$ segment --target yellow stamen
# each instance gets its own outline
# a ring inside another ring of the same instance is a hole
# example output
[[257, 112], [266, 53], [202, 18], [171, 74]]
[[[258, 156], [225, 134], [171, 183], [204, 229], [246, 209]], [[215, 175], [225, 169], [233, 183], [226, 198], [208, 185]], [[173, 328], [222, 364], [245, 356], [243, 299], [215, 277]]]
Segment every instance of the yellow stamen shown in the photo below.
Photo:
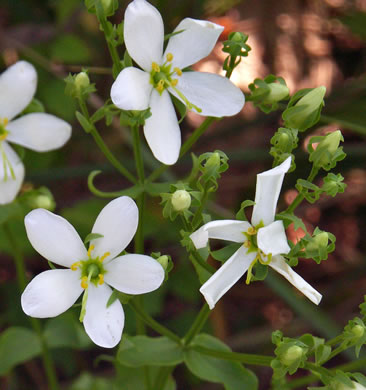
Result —
[[107, 256], [108, 257], [110, 254], [110, 252], [107, 252], [100, 258], [100, 262], [103, 262]]
[[159, 80], [158, 84], [157, 84], [156, 88], [159, 93], [162, 93], [164, 90], [164, 82], [163, 80]]
[[249, 285], [252, 277], [252, 270], [257, 261], [257, 257], [259, 256], [256, 256], [256, 257], [250, 265], [247, 272], [246, 284]]
[[88, 287], [88, 278], [89, 277], [85, 276], [83, 278], [82, 276], [81, 282], [81, 286], [83, 289], [87, 289]]
[[9, 122], [8, 118], [3, 118], [3, 126], [6, 127], [7, 126]]
[[156, 72], [160, 72], [160, 68], [158, 64], [155, 62], [153, 62], [152, 65], [152, 70]]
[[255, 235], [257, 232], [255, 228], [254, 227], [250, 227], [249, 229], [248, 227], [247, 233], [250, 235]]
[[175, 66], [174, 71], [178, 76], [182, 76], [182, 70], [180, 68], [176, 67]]
[[91, 252], [94, 250], [95, 246], [94, 245], [90, 245], [90, 246], [87, 253], [89, 259], [91, 256]]
[[170, 62], [173, 60], [173, 54], [172, 53], [168, 53], [166, 56], [167, 61]]
[[7, 137], [8, 133], [7, 132], [1, 135], [0, 136], [0, 142], [5, 140]]
[[104, 278], [103, 274], [99, 274], [98, 277], [99, 279], [98, 284], [100, 285], [104, 284]]
[[80, 262], [76, 262], [72, 264], [70, 268], [72, 269], [70, 270], [76, 271], [79, 266], [80, 266], [81, 262], [79, 261]]
[[178, 79], [174, 79], [171, 81], [171, 84], [174, 88], [178, 83]]
[[243, 245], [244, 247], [249, 249], [251, 246], [251, 242], [248, 240], [244, 242]]

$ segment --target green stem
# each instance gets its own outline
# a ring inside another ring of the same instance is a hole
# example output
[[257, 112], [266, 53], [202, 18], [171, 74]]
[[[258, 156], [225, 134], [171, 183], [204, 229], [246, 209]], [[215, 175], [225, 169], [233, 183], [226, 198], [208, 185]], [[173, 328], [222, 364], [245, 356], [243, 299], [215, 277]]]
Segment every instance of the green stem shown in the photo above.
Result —
[[187, 346], [190, 344], [190, 343], [194, 338], [200, 331], [206, 322], [211, 312], [206, 302], [202, 307], [194, 322], [182, 340], [182, 343]]
[[247, 354], [234, 352], [219, 351], [210, 349], [205, 347], [197, 346], [191, 346], [190, 349], [194, 350], [200, 353], [210, 356], [225, 360], [234, 361], [250, 365], [265, 366], [270, 366], [271, 362], [275, 357], [269, 356], [251, 354]]
[[166, 383], [168, 379], [175, 367], [176, 366], [172, 366], [168, 367], [161, 367], [157, 376], [154, 387], [154, 390], [164, 390]]
[[150, 328], [154, 330], [161, 335], [165, 336], [178, 343], [179, 344], [181, 344], [181, 341], [179, 337], [174, 333], [156, 321], [143, 310], [141, 308], [134, 300], [132, 300], [128, 302], [131, 308], [132, 308], [136, 315], [144, 321]]
[[317, 373], [323, 377], [327, 378], [331, 378], [332, 376], [331, 372], [327, 369], [310, 362], [306, 362], [304, 368], [306, 369]]
[[[42, 362], [45, 370], [50, 390], [58, 390], [60, 389], [57, 378], [56, 372], [53, 361], [50, 355], [47, 344], [42, 332], [41, 323], [38, 319], [34, 318], [29, 318], [29, 319], [34, 330], [37, 334], [39, 338], [41, 346]], [[4, 223], [3, 225], [3, 229], [11, 248], [11, 252], [13, 256], [15, 262], [17, 277], [18, 285], [21, 292], [23, 292], [27, 284], [25, 270], [24, 261], [23, 256], [8, 224]]]
[[[293, 213], [295, 209], [299, 206], [304, 199], [305, 198], [303, 194], [301, 193], [299, 193], [294, 200], [291, 205], [287, 208], [286, 213]], [[319, 168], [313, 165], [312, 168], [312, 169], [306, 181], [313, 182], [319, 170]]]
[[331, 346], [338, 344], [342, 341], [343, 341], [343, 337], [344, 338], [343, 334], [341, 334], [331, 339], [326, 342], [326, 345]]
[[134, 176], [118, 161], [112, 153], [104, 142], [98, 131], [92, 122], [91, 124], [89, 112], [86, 105], [85, 101], [81, 98], [78, 99], [80, 108], [84, 116], [90, 124], [90, 132], [99, 148], [113, 166], [127, 179], [134, 184], [137, 182]]
[[133, 140], [133, 146], [135, 159], [136, 167], [140, 183], [143, 184], [145, 180], [144, 168], [143, 157], [142, 159], [140, 138], [139, 128], [140, 127], [136, 126], [132, 128]]
[[210, 184], [208, 181], [205, 185], [200, 205], [191, 223], [193, 230], [196, 230], [198, 227], [202, 219], [202, 213], [208, 198], [209, 194], [208, 187], [209, 189]]

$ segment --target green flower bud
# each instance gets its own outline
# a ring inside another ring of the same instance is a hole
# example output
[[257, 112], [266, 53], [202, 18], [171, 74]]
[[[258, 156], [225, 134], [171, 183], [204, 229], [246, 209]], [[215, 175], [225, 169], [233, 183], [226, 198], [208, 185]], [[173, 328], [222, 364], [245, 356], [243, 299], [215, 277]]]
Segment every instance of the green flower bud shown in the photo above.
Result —
[[90, 81], [88, 76], [86, 72], [81, 72], [77, 74], [75, 78], [75, 85], [78, 90], [84, 89], [90, 85]]
[[189, 209], [189, 208], [191, 204], [191, 195], [185, 190], [176, 190], [172, 196], [171, 201], [173, 207], [175, 211], [183, 211]]
[[300, 346], [294, 345], [290, 347], [289, 347], [285, 353], [280, 357], [280, 360], [283, 365], [287, 367], [290, 366], [297, 361], [302, 358], [304, 352], [302, 348]]
[[206, 162], [205, 167], [207, 168], [215, 166], [219, 166], [220, 164], [220, 154], [218, 152], [214, 152], [208, 159]]
[[353, 385], [353, 387], [352, 388], [348, 386], [343, 383], [340, 382], [335, 385], [334, 388], [336, 390], [365, 390], [366, 388], [360, 384], [356, 382], [352, 381]]
[[164, 270], [166, 270], [168, 266], [169, 262], [169, 259], [167, 255], [163, 255], [161, 256], [157, 259], [156, 260], [160, 263]]
[[323, 232], [315, 236], [314, 240], [318, 247], [323, 247], [323, 248], [327, 247], [328, 243], [328, 241], [329, 237], [327, 232]]
[[243, 33], [239, 32], [235, 32], [231, 34], [230, 33], [229, 39], [236, 42], [240, 42], [243, 41]]
[[352, 332], [356, 338], [360, 338], [364, 335], [365, 329], [363, 326], [359, 325], [355, 325], [352, 329], [351, 332], [352, 330]]
[[337, 150], [339, 146], [341, 139], [343, 142], [343, 137], [341, 132], [338, 130], [336, 131], [331, 133], [326, 136], [318, 145], [316, 149], [319, 153], [323, 152], [317, 163], [318, 166], [325, 166], [330, 163], [333, 156]]
[[55, 206], [54, 200], [45, 195], [39, 195], [34, 199], [34, 203], [35, 207], [39, 208], [43, 208], [49, 210], [53, 210]]
[[270, 91], [263, 101], [264, 104], [271, 104], [276, 103], [282, 100], [288, 96], [289, 94], [289, 90], [287, 86], [280, 83], [271, 83], [267, 85]]
[[305, 95], [297, 102], [295, 106], [297, 107], [301, 106], [305, 106], [304, 110], [303, 110], [301, 115], [306, 116], [310, 115], [313, 111], [318, 110], [319, 106], [323, 103], [323, 101], [326, 91], [326, 89], [323, 85], [312, 90]]
[[105, 12], [108, 13], [112, 5], [112, 0], [101, 0], [101, 3], [103, 7]]

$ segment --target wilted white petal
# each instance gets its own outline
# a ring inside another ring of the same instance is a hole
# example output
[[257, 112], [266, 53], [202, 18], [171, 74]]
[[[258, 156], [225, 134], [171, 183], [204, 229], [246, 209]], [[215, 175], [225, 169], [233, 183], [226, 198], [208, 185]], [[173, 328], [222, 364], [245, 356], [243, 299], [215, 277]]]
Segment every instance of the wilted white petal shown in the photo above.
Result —
[[[197, 113], [201, 115], [218, 117], [235, 115], [242, 109], [245, 102], [245, 98], [243, 92], [228, 79], [222, 76], [210, 73], [198, 72], [184, 72], [181, 77], [177, 77], [178, 81], [176, 88], [187, 98], [189, 102], [196, 106], [203, 111]], [[179, 100], [183, 101], [173, 89], [169, 87], [169, 92], [176, 96]]]
[[156, 260], [149, 256], [136, 254], [129, 254], [117, 258], [107, 264], [105, 268], [107, 272], [104, 276], [105, 282], [121, 292], [134, 295], [147, 293], [155, 290], [160, 286], [164, 279], [165, 273], [163, 268]]
[[207, 245], [209, 238], [216, 239], [220, 239], [239, 243], [243, 243], [247, 239], [243, 233], [247, 231], [251, 226], [248, 222], [244, 221], [230, 220], [220, 220], [218, 221], [213, 221], [209, 222], [201, 227], [195, 232], [190, 235], [190, 237], [194, 244], [197, 249], [203, 248]]
[[130, 55], [140, 67], [149, 72], [151, 71], [152, 62], [157, 62], [159, 65], [162, 58], [164, 37], [164, 27], [162, 18], [158, 10], [153, 6], [144, 0], [133, 0], [128, 6], [125, 13], [124, 26], [124, 38], [127, 50]]
[[37, 74], [35, 68], [29, 63], [25, 61], [19, 61], [10, 67], [0, 75], [0, 118], [10, 120], [20, 113], [31, 101], [35, 93], [37, 85]]
[[195, 63], [209, 55], [213, 49], [224, 27], [208, 21], [184, 18], [175, 29], [174, 32], [182, 31], [181, 33], [172, 36], [169, 40], [165, 53], [173, 53], [173, 65], [182, 69]]
[[124, 323], [124, 312], [121, 304], [119, 300], [115, 300], [113, 304], [107, 307], [107, 303], [112, 293], [112, 289], [105, 284], [96, 286], [90, 282], [89, 287], [88, 297], [86, 305], [86, 312], [83, 323], [86, 332], [93, 342], [99, 346], [106, 348], [113, 348], [118, 344], [121, 339]]
[[284, 226], [282, 221], [276, 221], [264, 227], [259, 229], [257, 236], [257, 240], [258, 248], [263, 251], [266, 255], [271, 253], [274, 256], [280, 254], [287, 254], [291, 249], [288, 244]]
[[138, 209], [134, 201], [130, 197], [124, 196], [115, 199], [108, 203], [102, 210], [98, 216], [91, 232], [103, 235], [103, 237], [93, 240], [89, 243], [95, 247], [92, 253], [92, 257], [102, 256], [108, 252], [110, 253], [108, 257], [106, 257], [107, 261], [112, 259], [125, 249], [132, 239], [136, 232], [138, 224]]
[[278, 255], [273, 257], [271, 263], [269, 264], [273, 269], [279, 273], [284, 277], [295, 287], [311, 301], [315, 304], [318, 305], [322, 299], [322, 295], [318, 292], [288, 265], [282, 256]]
[[43, 272], [36, 276], [26, 287], [21, 297], [21, 303], [23, 311], [31, 317], [42, 318], [54, 317], [59, 315], [71, 307], [79, 297], [83, 290], [80, 284], [80, 272], [67, 269], [56, 269]]
[[204, 296], [210, 308], [213, 309], [216, 303], [245, 273], [256, 256], [256, 253], [247, 253], [247, 249], [245, 247], [241, 246], [220, 268], [207, 282], [202, 285], [200, 291]]
[[[18, 156], [14, 151], [7, 143], [8, 142], [3, 141], [0, 145], [0, 205], [11, 203], [15, 198], [19, 191], [23, 182], [25, 172], [23, 163]], [[4, 157], [3, 152], [6, 156], [6, 158], [12, 167], [15, 178], [15, 180], [12, 176], [10, 168], [8, 164], [6, 166], [6, 170], [4, 170]]]
[[54, 214], [47, 210], [39, 208], [32, 211], [25, 216], [25, 226], [28, 238], [34, 249], [41, 255], [48, 260], [54, 263], [62, 266], [69, 267], [74, 263], [78, 261], [87, 259], [87, 253], [83, 243], [75, 229], [67, 220], [60, 216]]
[[143, 110], [148, 109], [151, 92], [153, 87], [150, 83], [150, 74], [134, 67], [127, 67], [120, 72], [111, 89], [111, 99], [116, 106], [124, 110]]
[[291, 157], [289, 157], [281, 165], [257, 175], [257, 179], [255, 201], [255, 205], [253, 209], [252, 222], [253, 225], [257, 225], [262, 221], [266, 225], [267, 225], [274, 221], [274, 215], [275, 217], [277, 203], [281, 189], [285, 173], [288, 171], [291, 165]]
[[151, 95], [150, 107], [152, 115], [145, 121], [144, 134], [152, 152], [157, 160], [167, 165], [172, 165], [178, 160], [181, 143], [181, 136], [178, 122], [175, 111], [168, 92], [164, 90], [161, 96], [154, 88]]
[[63, 120], [55, 116], [45, 113], [30, 113], [10, 122], [7, 127], [9, 134], [7, 138], [9, 141], [23, 146], [32, 150], [40, 152], [48, 151], [60, 148], [68, 141], [71, 135], [71, 126]]

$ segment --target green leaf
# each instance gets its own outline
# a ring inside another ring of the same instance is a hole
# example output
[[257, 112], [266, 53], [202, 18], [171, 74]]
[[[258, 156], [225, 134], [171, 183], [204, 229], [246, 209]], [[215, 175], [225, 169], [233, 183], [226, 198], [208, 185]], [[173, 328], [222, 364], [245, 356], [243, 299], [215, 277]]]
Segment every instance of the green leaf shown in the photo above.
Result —
[[124, 335], [117, 354], [117, 361], [123, 365], [130, 367], [137, 367], [149, 365], [164, 366], [174, 366], [181, 363], [183, 360], [183, 354], [181, 346], [170, 339], [166, 337], [159, 337], [153, 338], [146, 336], [138, 336], [132, 337]]
[[26, 328], [16, 327], [10, 327], [2, 333], [0, 337], [0, 375], [4, 375], [11, 369], [18, 364], [25, 362], [39, 355], [41, 351], [41, 347], [39, 338], [34, 332]]
[[76, 117], [80, 124], [82, 126], [86, 133], [90, 133], [92, 127], [90, 123], [86, 117], [84, 116], [78, 111], [75, 112]]
[[219, 262], [224, 262], [230, 258], [239, 248], [242, 244], [234, 243], [228, 245], [221, 249], [214, 251], [210, 252], [212, 257], [216, 260], [221, 261]]
[[111, 381], [105, 378], [100, 378], [93, 376], [90, 374], [86, 372], [84, 372], [78, 377], [72, 385], [71, 384], [70, 390], [110, 390], [112, 389], [112, 385]]
[[[237, 362], [224, 360], [205, 355], [191, 349], [189, 349], [184, 352], [184, 362], [192, 373], [200, 378], [211, 382], [223, 384], [226, 390], [254, 390], [258, 389], [258, 381], [255, 375], [249, 370], [243, 367], [243, 365]], [[194, 338], [192, 345], [197, 345], [219, 351], [231, 352], [230, 348], [225, 344], [216, 338], [207, 334], [200, 334]]]
[[292, 222], [294, 225], [294, 229], [295, 231], [299, 229], [300, 228], [305, 232], [307, 232], [305, 225], [302, 220], [293, 214], [292, 214], [284, 212], [281, 213], [276, 215], [276, 219], [285, 221], [286, 222], [284, 224], [286, 229]]
[[95, 239], [98, 239], [104, 237], [102, 234], [96, 233], [91, 233], [87, 235], [84, 241], [84, 244], [86, 244]]
[[332, 349], [330, 346], [323, 344], [318, 346], [315, 351], [315, 363], [320, 365], [327, 360], [331, 353]]

